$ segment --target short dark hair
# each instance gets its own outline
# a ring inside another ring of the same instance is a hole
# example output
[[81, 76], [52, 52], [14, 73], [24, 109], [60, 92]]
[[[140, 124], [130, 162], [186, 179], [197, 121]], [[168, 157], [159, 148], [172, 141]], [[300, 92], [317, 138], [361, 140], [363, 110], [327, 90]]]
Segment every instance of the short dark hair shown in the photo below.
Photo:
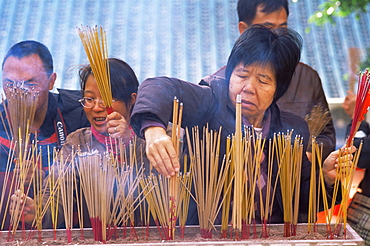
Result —
[[[126, 105], [131, 105], [131, 93], [137, 93], [139, 85], [138, 80], [132, 68], [125, 62], [119, 59], [113, 58], [109, 58], [110, 79], [112, 94], [112, 98], [124, 101]], [[85, 65], [79, 70], [80, 82], [81, 89], [83, 94], [85, 88], [87, 79], [89, 75], [93, 74], [92, 69], [90, 65]]]
[[2, 66], [2, 70], [4, 68], [4, 64], [9, 56], [20, 58], [19, 59], [30, 56], [34, 54], [38, 55], [40, 58], [43, 64], [45, 71], [49, 77], [53, 72], [53, 61], [52, 56], [48, 48], [43, 44], [39, 42], [32, 40], [28, 40], [17, 43], [11, 47], [5, 56], [3, 60]]
[[274, 103], [285, 93], [288, 88], [296, 67], [300, 59], [302, 44], [302, 37], [296, 32], [287, 28], [279, 28], [275, 30], [261, 25], [253, 25], [244, 31], [235, 43], [229, 57], [226, 69], [226, 78], [228, 82], [235, 67], [239, 64], [246, 66], [253, 64], [269, 65], [275, 74], [276, 82], [276, 90], [274, 99]]
[[282, 7], [286, 10], [287, 16], [289, 16], [289, 12], [288, 1], [286, 0], [239, 0], [237, 4], [237, 9], [239, 21], [244, 21], [247, 25], [251, 25], [256, 15], [257, 9], [258, 6], [263, 5], [263, 9], [262, 11], [268, 14], [269, 14], [278, 10], [282, 8]]

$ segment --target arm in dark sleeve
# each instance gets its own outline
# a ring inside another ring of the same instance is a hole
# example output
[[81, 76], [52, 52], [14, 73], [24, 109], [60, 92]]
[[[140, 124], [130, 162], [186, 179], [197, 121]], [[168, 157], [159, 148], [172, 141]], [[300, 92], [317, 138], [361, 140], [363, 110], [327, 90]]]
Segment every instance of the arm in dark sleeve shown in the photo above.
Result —
[[160, 77], [147, 79], [142, 82], [139, 88], [137, 100], [134, 106], [130, 121], [132, 127], [137, 135], [142, 137], [143, 123], [150, 121], [154, 121], [159, 123], [164, 126], [167, 126], [168, 122], [172, 122], [173, 101], [175, 97], [183, 104], [182, 127], [192, 127], [196, 125], [202, 125], [209, 120], [210, 116], [214, 113], [216, 103], [212, 89], [208, 86], [201, 86], [174, 78]]

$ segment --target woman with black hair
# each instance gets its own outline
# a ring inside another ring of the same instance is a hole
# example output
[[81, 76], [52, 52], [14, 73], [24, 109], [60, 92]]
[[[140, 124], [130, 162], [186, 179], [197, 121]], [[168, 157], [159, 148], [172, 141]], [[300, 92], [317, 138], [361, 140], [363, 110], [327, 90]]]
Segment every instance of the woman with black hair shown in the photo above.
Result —
[[124, 144], [128, 144], [130, 140], [134, 137], [134, 133], [129, 123], [132, 108], [136, 100], [139, 83], [134, 72], [126, 62], [113, 58], [109, 58], [110, 79], [113, 102], [112, 103], [113, 113], [108, 114], [90, 65], [87, 65], [81, 68], [79, 73], [80, 77], [80, 83], [83, 96], [79, 101], [83, 105], [85, 114], [91, 125], [90, 127], [83, 128], [71, 133], [62, 149], [64, 156], [69, 156], [73, 146], [80, 146], [82, 152], [94, 149], [101, 151], [106, 150], [106, 145], [111, 146], [118, 141], [113, 140], [121, 138]]
[[[176, 96], [183, 106], [182, 128], [196, 126], [200, 129], [207, 125], [210, 130], [218, 131], [222, 127], [221, 136], [220, 161], [225, 153], [226, 138], [235, 132], [235, 111], [237, 94], [241, 96], [242, 118], [243, 125], [247, 127], [253, 127], [256, 132], [261, 132], [263, 138], [272, 139], [275, 133], [285, 133], [294, 129], [292, 139], [297, 135], [303, 137], [304, 152], [305, 151], [310, 137], [307, 124], [300, 116], [280, 110], [275, 102], [286, 92], [300, 57], [302, 41], [300, 35], [294, 31], [286, 28], [282, 28], [274, 30], [260, 25], [256, 25], [244, 31], [235, 43], [228, 60], [225, 79], [216, 75], [208, 76], [201, 85], [186, 82], [173, 78], [162, 77], [147, 79], [139, 87], [138, 96], [131, 118], [131, 124], [136, 133], [146, 139], [146, 150], [147, 156], [153, 166], [159, 172], [167, 177], [173, 176], [181, 167], [170, 137], [166, 135], [166, 125], [171, 119], [173, 100]], [[307, 221], [311, 165], [306, 155], [302, 155], [300, 210], [300, 222]], [[327, 187], [331, 187], [334, 183], [339, 152], [335, 151], [331, 153], [324, 162], [323, 170]], [[281, 189], [278, 188], [270, 223], [283, 223], [283, 211]], [[277, 163], [275, 163], [273, 178], [277, 177]], [[263, 155], [268, 156], [268, 147], [266, 143]], [[189, 221], [197, 216], [188, 215]], [[188, 223], [198, 223], [194, 220]], [[262, 158], [264, 163], [266, 158]], [[354, 146], [351, 151], [355, 150]]]

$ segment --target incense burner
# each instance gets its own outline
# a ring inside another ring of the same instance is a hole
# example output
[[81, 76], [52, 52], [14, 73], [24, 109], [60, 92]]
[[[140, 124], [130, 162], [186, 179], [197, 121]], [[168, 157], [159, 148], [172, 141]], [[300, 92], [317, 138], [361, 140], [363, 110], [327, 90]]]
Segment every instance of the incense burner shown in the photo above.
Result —
[[[107, 245], [116, 245], [120, 244], [129, 245], [205, 245], [209, 246], [214, 245], [276, 245], [301, 245], [311, 245], [365, 245], [363, 240], [347, 223], [347, 234], [345, 239], [343, 234], [336, 238], [332, 239], [325, 238], [327, 225], [323, 224], [317, 225], [317, 232], [308, 234], [307, 232], [308, 224], [298, 224], [297, 231], [297, 236], [285, 238], [283, 236], [283, 225], [277, 224], [275, 225], [268, 225], [269, 238], [261, 238], [261, 227], [256, 225], [256, 234], [251, 232], [248, 239], [242, 239], [238, 240], [231, 238], [221, 238], [220, 228], [216, 227], [217, 231], [213, 231], [213, 235], [212, 239], [203, 239], [200, 235], [200, 231], [198, 226], [187, 226], [185, 229], [185, 234], [184, 238], [180, 238], [180, 231], [176, 227], [175, 239], [170, 241], [162, 240], [156, 227], [152, 227], [118, 228], [114, 233], [110, 235], [111, 240], [104, 242]], [[68, 243], [66, 239], [66, 230], [59, 229], [55, 231], [51, 230], [42, 230], [42, 232], [34, 231], [18, 231], [10, 238], [8, 232], [2, 231], [0, 245], [48, 245], [52, 244], [63, 245], [79, 244], [80, 245], [93, 245], [102, 243], [93, 239], [93, 231], [90, 229], [79, 230], [81, 229], [74, 229], [71, 231], [72, 235], [72, 242]]]

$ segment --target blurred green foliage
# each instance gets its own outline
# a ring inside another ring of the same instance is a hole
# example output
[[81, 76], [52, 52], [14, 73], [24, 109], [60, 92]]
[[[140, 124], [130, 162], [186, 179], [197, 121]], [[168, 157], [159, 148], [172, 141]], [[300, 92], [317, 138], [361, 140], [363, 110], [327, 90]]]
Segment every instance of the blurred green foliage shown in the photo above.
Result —
[[368, 68], [370, 69], [370, 48], [367, 48], [366, 51], [365, 60], [363, 60], [360, 64], [359, 69], [360, 67], [360, 71], [364, 71], [367, 67]]
[[369, 6], [370, 0], [326, 0], [325, 2], [319, 5], [319, 10], [317, 11], [309, 17], [308, 22], [316, 24], [318, 26], [328, 23], [335, 24], [334, 17], [345, 17], [353, 13], [355, 14], [356, 18], [359, 18], [360, 14], [366, 12], [370, 8]]

